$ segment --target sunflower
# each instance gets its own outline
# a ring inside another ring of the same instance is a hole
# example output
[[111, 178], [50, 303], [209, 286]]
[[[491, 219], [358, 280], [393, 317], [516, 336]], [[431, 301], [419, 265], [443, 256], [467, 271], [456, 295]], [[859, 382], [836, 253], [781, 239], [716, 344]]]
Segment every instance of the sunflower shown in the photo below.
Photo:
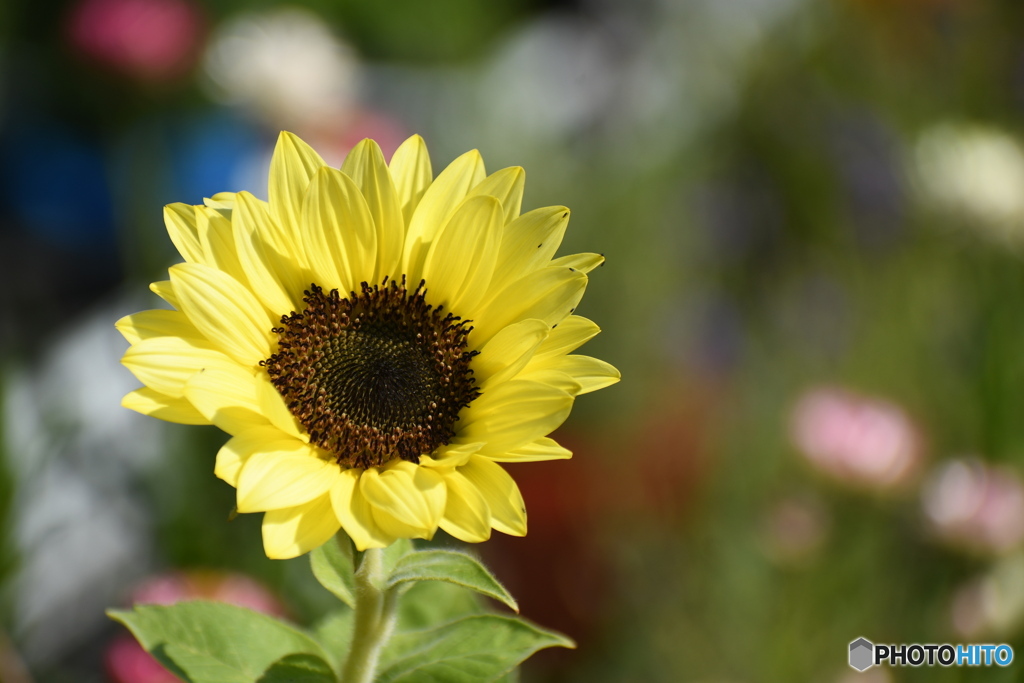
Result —
[[466, 542], [486, 541], [493, 529], [516, 536], [526, 534], [526, 511], [518, 487], [499, 463], [569, 458], [571, 453], [546, 436], [566, 419], [576, 396], [616, 383], [619, 371], [602, 360], [570, 353], [600, 331], [596, 324], [573, 313], [585, 290], [589, 271], [604, 262], [600, 254], [582, 254], [553, 258], [570, 218], [566, 207], [543, 207], [520, 215], [525, 172], [516, 166], [487, 175], [477, 150], [461, 155], [434, 179], [425, 142], [417, 135], [404, 142], [387, 165], [377, 143], [365, 139], [352, 150], [338, 171], [296, 136], [282, 132], [271, 161], [267, 202], [246, 192], [217, 194], [202, 205], [171, 204], [164, 211], [168, 233], [185, 262], [170, 267], [169, 280], [153, 283], [151, 289], [172, 307], [125, 316], [116, 325], [131, 345], [121, 361], [145, 386], [125, 396], [123, 406], [177, 424], [214, 424], [232, 436], [216, 455], [215, 475], [237, 488], [238, 512], [263, 512], [263, 543], [269, 558], [291, 558], [310, 551], [343, 528], [360, 550], [386, 546], [400, 538], [431, 538], [439, 528]]

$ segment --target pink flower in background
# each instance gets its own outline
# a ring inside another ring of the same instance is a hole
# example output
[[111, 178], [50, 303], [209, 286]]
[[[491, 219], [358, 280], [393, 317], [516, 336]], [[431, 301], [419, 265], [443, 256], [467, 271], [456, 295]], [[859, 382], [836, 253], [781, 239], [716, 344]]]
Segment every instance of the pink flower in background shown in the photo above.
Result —
[[83, 0], [74, 6], [69, 17], [67, 31], [72, 47], [95, 62], [141, 80], [156, 81], [171, 79], [182, 74], [195, 63], [204, 27], [203, 16], [197, 6], [187, 0]]
[[942, 466], [929, 477], [922, 494], [925, 514], [939, 537], [948, 542], [984, 553], [1002, 554], [1019, 546], [1024, 542], [1024, 487], [1019, 476], [1010, 469], [988, 466], [978, 459], [952, 461]]
[[862, 396], [838, 388], [819, 388], [807, 392], [798, 402], [791, 415], [791, 434], [794, 444], [810, 463], [820, 471], [847, 484], [879, 490], [896, 488], [907, 483], [917, 471], [924, 456], [921, 437], [906, 413], [898, 406], [887, 401]]
[[[286, 612], [281, 602], [267, 589], [255, 580], [239, 574], [193, 571], [189, 572], [174, 572], [153, 577], [136, 587], [131, 596], [131, 604], [173, 604], [180, 601], [194, 599], [205, 599], [237, 605], [274, 616], [285, 616]], [[123, 632], [109, 645], [105, 654], [106, 667], [110, 680], [116, 683], [178, 683], [180, 679], [169, 672], [154, 658], [129, 634]]]

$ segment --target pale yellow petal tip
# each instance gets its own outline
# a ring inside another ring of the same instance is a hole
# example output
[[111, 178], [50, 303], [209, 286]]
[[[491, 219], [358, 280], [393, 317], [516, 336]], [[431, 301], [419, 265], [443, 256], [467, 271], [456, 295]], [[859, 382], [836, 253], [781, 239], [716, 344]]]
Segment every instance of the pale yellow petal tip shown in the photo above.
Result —
[[182, 208], [187, 206], [180, 202], [173, 202], [163, 206], [163, 215], [166, 221], [168, 218], [168, 216], [173, 216], [176, 212], [180, 212]]
[[204, 199], [203, 201], [206, 209], [221, 210], [228, 210], [233, 209], [236, 197], [236, 192], [219, 192], [210, 197]]
[[[114, 326], [121, 334], [127, 338], [131, 327], [131, 319], [132, 315], [127, 315], [115, 321]], [[133, 340], [129, 338], [128, 341], [130, 342]]]
[[148, 406], [142, 401], [137, 393], [134, 391], [127, 394], [121, 399], [120, 405], [124, 408], [146, 415], [148, 411]]
[[[507, 535], [517, 537], [525, 537], [527, 534], [527, 527], [525, 523], [521, 527], [504, 529], [503, 532]], [[525, 516], [525, 510], [524, 513]]]
[[356, 152], [364, 147], [368, 146], [380, 150], [380, 146], [376, 140], [367, 137], [362, 139], [357, 143], [353, 147], [349, 154]]
[[270, 546], [265, 542], [264, 545], [264, 551], [268, 558], [272, 560], [282, 560], [293, 559], [303, 554], [297, 546], [288, 546], [279, 548]]
[[214, 467], [214, 475], [232, 486], [237, 486], [238, 474], [238, 465], [229, 466], [218, 464]]

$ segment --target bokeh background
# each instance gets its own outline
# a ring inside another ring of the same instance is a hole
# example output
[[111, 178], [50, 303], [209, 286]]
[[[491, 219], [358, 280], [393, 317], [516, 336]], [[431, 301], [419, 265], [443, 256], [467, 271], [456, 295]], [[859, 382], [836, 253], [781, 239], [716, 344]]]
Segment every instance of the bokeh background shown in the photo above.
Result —
[[294, 130], [335, 164], [363, 136], [377, 139], [387, 155], [411, 132], [425, 135], [437, 171], [464, 150], [478, 147], [491, 171], [513, 164], [527, 168], [526, 208], [565, 203], [574, 213], [562, 253], [599, 250], [609, 261], [593, 275], [581, 312], [605, 328], [584, 350], [621, 368], [622, 384], [582, 399], [557, 437], [576, 452], [573, 460], [510, 467], [526, 497], [532, 527], [526, 539], [497, 538], [477, 548], [520, 600], [525, 616], [575, 637], [579, 650], [540, 653], [523, 668], [524, 682], [1012, 681], [1021, 669], [897, 669], [855, 674], [846, 664], [847, 643], [861, 635], [879, 643], [1008, 642], [1024, 655], [1024, 211], [1024, 5], [1014, 0], [309, 0], [284, 5], [269, 0], [5, 0], [0, 6], [0, 679], [8, 683], [162, 682], [102, 614], [105, 607], [198, 594], [229, 599], [312, 624], [330, 604], [302, 559], [275, 563], [262, 556], [257, 514], [229, 520], [234, 491], [212, 475], [213, 456], [225, 437], [214, 429], [162, 424], [120, 408], [120, 397], [138, 384], [117, 362], [126, 345], [111, 326], [121, 315], [157, 305], [147, 288], [176, 258], [161, 222], [161, 205], [244, 188], [264, 197], [267, 164], [278, 130]]

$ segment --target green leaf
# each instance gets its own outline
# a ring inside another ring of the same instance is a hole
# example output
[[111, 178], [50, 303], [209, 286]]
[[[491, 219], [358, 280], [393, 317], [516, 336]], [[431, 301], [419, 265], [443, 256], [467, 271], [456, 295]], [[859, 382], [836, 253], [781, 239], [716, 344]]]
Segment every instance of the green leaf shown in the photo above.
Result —
[[387, 587], [392, 588], [406, 582], [427, 581], [441, 581], [456, 584], [500, 601], [518, 613], [518, 606], [515, 600], [486, 567], [470, 555], [461, 552], [442, 550], [427, 550], [408, 554], [400, 559], [389, 577]]
[[412, 542], [408, 539], [399, 539], [383, 550], [382, 571], [383, 576], [390, 576], [403, 558], [410, 554], [417, 552]]
[[259, 678], [257, 683], [337, 683], [337, 678], [330, 665], [318, 657], [307, 654], [293, 654], [285, 657], [272, 664], [270, 668]]
[[351, 608], [355, 607], [354, 550], [351, 540], [345, 534], [339, 534], [310, 553], [310, 560], [313, 573], [320, 584]]
[[127, 626], [143, 647], [179, 676], [190, 683], [253, 683], [276, 662], [292, 654], [307, 654], [327, 662], [327, 654], [312, 638], [295, 628], [270, 617], [242, 607], [206, 601], [191, 601], [168, 605], [139, 605], [132, 610], [108, 611], [109, 617]]
[[399, 602], [398, 621], [396, 627], [400, 632], [430, 628], [457, 618], [484, 612], [480, 600], [475, 593], [455, 584], [433, 581], [417, 582], [404, 594]]
[[506, 675], [495, 681], [495, 683], [520, 683], [520, 668], [515, 668], [507, 673]]
[[332, 664], [336, 669], [340, 670], [343, 663], [343, 658], [349, 651], [354, 625], [354, 612], [346, 608], [341, 608], [329, 613], [318, 621], [312, 628], [312, 635], [328, 654]]
[[563, 635], [540, 628], [518, 617], [495, 615], [469, 616], [430, 630], [396, 634], [388, 644], [383, 654], [380, 673], [375, 683], [482, 683], [499, 681], [535, 652], [548, 647], [575, 647], [574, 643]]

